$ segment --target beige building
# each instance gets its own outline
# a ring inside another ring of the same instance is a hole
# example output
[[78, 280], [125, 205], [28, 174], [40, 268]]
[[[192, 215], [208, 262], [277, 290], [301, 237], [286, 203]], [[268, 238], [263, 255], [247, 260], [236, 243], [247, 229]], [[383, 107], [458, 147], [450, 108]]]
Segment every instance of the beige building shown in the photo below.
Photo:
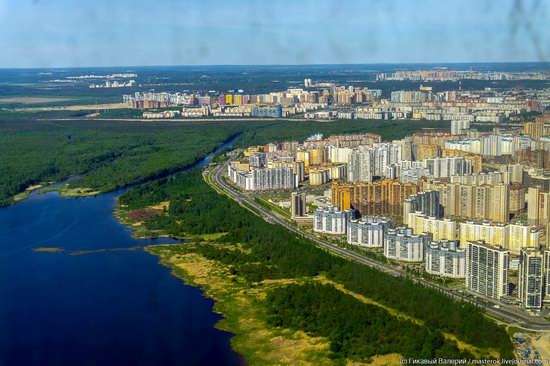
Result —
[[525, 209], [526, 199], [525, 201], [526, 190], [521, 184], [517, 183], [510, 184], [510, 197], [509, 208], [511, 213], [516, 213]]
[[484, 222], [464, 222], [459, 224], [459, 237], [461, 246], [466, 246], [468, 242], [481, 240], [493, 246], [501, 246], [515, 255], [519, 255], [521, 248], [536, 248], [540, 246], [542, 235], [542, 231], [536, 229], [529, 225], [518, 223], [509, 224], [505, 225], [496, 223]]
[[509, 220], [510, 209], [509, 205], [510, 185], [502, 183], [492, 185], [488, 184], [479, 185], [475, 184], [452, 183], [441, 181], [427, 181], [422, 184], [422, 190], [437, 190], [440, 194], [440, 202], [444, 209], [445, 216], [450, 217], [461, 217], [478, 220], [486, 220], [504, 223]]
[[429, 158], [440, 157], [441, 155], [441, 150], [440, 146], [436, 145], [428, 144], [422, 144], [415, 146], [415, 160], [419, 161], [422, 160]]
[[457, 227], [456, 222], [449, 219], [440, 219], [427, 216], [419, 212], [408, 213], [408, 226], [412, 228], [414, 234], [431, 233], [434, 241], [445, 240], [454, 240], [457, 236]]
[[329, 182], [330, 178], [329, 180], [330, 169], [326, 168], [311, 168], [309, 172], [309, 184], [312, 186], [319, 186]]
[[533, 225], [542, 226], [546, 225], [549, 220], [550, 222], [550, 192], [546, 192], [542, 191], [540, 187], [529, 187], [527, 195], [527, 200], [528, 222]]

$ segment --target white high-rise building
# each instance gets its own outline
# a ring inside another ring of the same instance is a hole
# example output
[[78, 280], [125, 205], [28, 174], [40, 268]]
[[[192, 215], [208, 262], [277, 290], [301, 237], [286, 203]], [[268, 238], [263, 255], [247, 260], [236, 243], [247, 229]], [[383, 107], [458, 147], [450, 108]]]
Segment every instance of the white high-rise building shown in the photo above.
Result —
[[352, 148], [348, 147], [337, 147], [333, 145], [329, 145], [327, 148], [327, 152], [328, 160], [333, 163], [349, 163], [350, 159], [350, 156], [353, 150]]
[[404, 227], [400, 227], [395, 229], [388, 229], [384, 238], [384, 256], [388, 258], [408, 262], [424, 262], [424, 252], [425, 248], [432, 238], [431, 234], [427, 233], [423, 233], [415, 236], [411, 228]]
[[465, 278], [466, 274], [466, 250], [463, 248], [459, 248], [458, 242], [454, 240], [444, 240], [440, 241], [434, 241], [427, 245], [425, 256], [426, 257], [425, 264], [426, 264], [425, 268], [428, 273], [445, 277], [454, 278]]
[[451, 134], [454, 135], [459, 135], [464, 133], [464, 131], [470, 128], [470, 121], [468, 120], [452, 120], [451, 123]]
[[520, 254], [518, 286], [518, 296], [523, 307], [527, 309], [541, 309], [544, 295], [544, 268], [544, 255], [538, 249], [530, 248], [522, 248]]
[[326, 206], [315, 209], [314, 213], [313, 228], [315, 232], [330, 234], [346, 234], [348, 220], [354, 218], [355, 214], [354, 210], [341, 211], [338, 207], [332, 206]]
[[466, 286], [469, 290], [498, 300], [509, 293], [508, 281], [509, 261], [509, 251], [499, 246], [491, 246], [482, 241], [468, 242], [466, 254]]
[[349, 158], [348, 179], [351, 182], [371, 182], [374, 174], [374, 153], [372, 149], [354, 149]]
[[438, 157], [434, 158], [430, 158], [423, 160], [423, 164], [429, 171], [431, 177], [436, 178], [445, 178], [453, 176], [462, 175], [467, 175], [472, 173], [472, 166], [471, 161], [466, 159], [462, 157], [449, 157], [441, 158]]
[[402, 146], [398, 144], [388, 143], [375, 143], [371, 146], [360, 146], [352, 151], [349, 158], [348, 180], [352, 182], [371, 182], [373, 176], [386, 176], [387, 172], [392, 170], [388, 168], [402, 161]]
[[347, 233], [347, 241], [348, 243], [370, 248], [383, 248], [384, 240], [385, 231], [391, 226], [391, 222], [384, 217], [372, 216], [365, 216], [360, 220], [352, 220], [348, 222]]
[[292, 168], [287, 167], [279, 168], [264, 168], [249, 170], [240, 170], [233, 164], [228, 165], [228, 175], [232, 182], [234, 183], [244, 190], [269, 190], [292, 189], [297, 187], [297, 177]]

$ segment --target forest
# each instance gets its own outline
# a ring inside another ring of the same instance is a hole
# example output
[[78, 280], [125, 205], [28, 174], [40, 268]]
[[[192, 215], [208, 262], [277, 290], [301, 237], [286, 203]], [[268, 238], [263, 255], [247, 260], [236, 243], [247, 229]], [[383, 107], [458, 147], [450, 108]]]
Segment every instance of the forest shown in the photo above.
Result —
[[[433, 334], [447, 332], [455, 335], [461, 340], [481, 348], [492, 348], [498, 350], [503, 358], [513, 358], [512, 346], [506, 331], [484, 316], [482, 310], [468, 303], [458, 302], [435, 290], [421, 286], [406, 278], [397, 278], [331, 254], [319, 248], [307, 240], [296, 236], [276, 225], [269, 224], [226, 197], [215, 192], [203, 179], [200, 171], [195, 170], [190, 173], [177, 175], [172, 178], [146, 184], [128, 191], [120, 199], [120, 203], [134, 209], [146, 207], [162, 201], [169, 201], [170, 205], [165, 213], [151, 218], [144, 224], [149, 228], [180, 237], [189, 234], [226, 233], [218, 240], [225, 244], [243, 244], [245, 249], [228, 250], [213, 242], [203, 243], [197, 247], [197, 252], [209, 259], [220, 261], [231, 268], [231, 272], [244, 278], [252, 284], [265, 279], [314, 277], [321, 274], [353, 291], [423, 322]], [[288, 326], [315, 333], [323, 330], [307, 330], [305, 322], [288, 322]], [[417, 350], [419, 345], [411, 345], [411, 350]], [[295, 311], [290, 303], [288, 311]], [[335, 338], [335, 349], [340, 350]], [[370, 351], [363, 351], [366, 357]], [[281, 298], [288, 296], [282, 293]]]
[[268, 322], [274, 326], [302, 330], [313, 336], [322, 336], [330, 339], [332, 353], [336, 357], [367, 359], [372, 356], [396, 353], [406, 358], [432, 359], [436, 358], [471, 359], [475, 357], [468, 352], [460, 351], [454, 343], [447, 341], [439, 331], [433, 331], [407, 320], [399, 319], [377, 306], [364, 303], [347, 294], [343, 294], [332, 286], [315, 283], [298, 284], [276, 288], [269, 293], [267, 299], [269, 315]]
[[85, 120], [74, 121], [34, 120], [67, 116], [60, 112], [24, 113], [0, 111], [0, 201], [0, 206], [13, 203], [12, 197], [32, 185], [46, 182], [63, 180], [71, 176], [81, 177], [70, 182], [71, 187], [89, 188], [93, 191], [104, 192], [159, 177], [191, 165], [232, 136], [239, 135], [236, 146], [245, 146], [293, 138], [302, 139], [316, 132], [328, 134], [365, 131], [381, 133], [385, 138], [398, 138], [414, 130], [447, 125], [443, 122], [402, 121], [398, 122], [353, 120], [327, 123], [309, 122], [263, 121], [237, 122], [126, 122]]

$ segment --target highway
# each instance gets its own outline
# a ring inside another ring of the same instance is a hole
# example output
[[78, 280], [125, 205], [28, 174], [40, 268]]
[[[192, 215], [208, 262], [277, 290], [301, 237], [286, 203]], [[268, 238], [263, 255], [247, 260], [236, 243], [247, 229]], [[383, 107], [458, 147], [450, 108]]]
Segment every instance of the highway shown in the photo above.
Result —
[[[530, 316], [522, 310], [516, 307], [499, 303], [492, 299], [486, 298], [466, 291], [460, 292], [417, 277], [413, 277], [401, 270], [392, 266], [381, 263], [350, 250], [342, 248], [322, 240], [311, 234], [298, 229], [284, 218], [256, 203], [252, 198], [225, 182], [223, 176], [230, 161], [226, 161], [213, 169], [210, 174], [211, 182], [230, 197], [270, 223], [278, 224], [290, 231], [313, 242], [317, 245], [331, 252], [351, 260], [368, 266], [397, 277], [408, 277], [414, 282], [440, 291], [455, 299], [469, 302], [483, 308], [487, 314], [506, 323], [515, 325], [530, 331], [550, 331], [550, 323], [543, 318]], [[497, 304], [500, 308], [492, 307]], [[488, 301], [490, 305], [483, 303]]]

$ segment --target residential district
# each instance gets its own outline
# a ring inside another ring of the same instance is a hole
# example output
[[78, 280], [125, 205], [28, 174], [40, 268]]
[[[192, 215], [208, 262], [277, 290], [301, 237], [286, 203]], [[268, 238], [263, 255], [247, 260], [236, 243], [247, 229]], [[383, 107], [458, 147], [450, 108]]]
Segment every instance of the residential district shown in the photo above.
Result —
[[[389, 80], [427, 82], [432, 86], [421, 85], [415, 90], [397, 90], [383, 93], [381, 89], [373, 89], [363, 86], [337, 85], [333, 82], [316, 82], [311, 79], [304, 79], [303, 86], [261, 94], [249, 94], [241, 89], [220, 92], [215, 90], [205, 91], [187, 91], [174, 93], [149, 91], [123, 95], [123, 102], [132, 108], [144, 109], [143, 118], [159, 119], [180, 117], [185, 118], [231, 117], [325, 119], [374, 119], [385, 120], [400, 119], [451, 120], [475, 123], [521, 122], [521, 112], [541, 112], [550, 106], [550, 89], [506, 88], [497, 88], [485, 87], [478, 90], [462, 90], [461, 86], [462, 80], [480, 80], [484, 81], [497, 80], [550, 80], [550, 73], [485, 73], [442, 70], [411, 71], [377, 75], [373, 87], [380, 81]], [[446, 81], [456, 81], [460, 78], [458, 90], [433, 91], [433, 86]], [[124, 86], [128, 83], [121, 82], [115, 86]]]
[[451, 120], [451, 131], [423, 130], [399, 140], [383, 141], [380, 135], [372, 133], [324, 136], [318, 133], [301, 142], [297, 141], [275, 142], [238, 151], [227, 167], [227, 180], [244, 194], [250, 195], [295, 222], [301, 229], [319, 237], [359, 249], [395, 266], [437, 282], [461, 288], [466, 293], [493, 301], [497, 304], [520, 307], [533, 316], [547, 317], [550, 301], [550, 112], [518, 126], [484, 132], [473, 129], [467, 119]]

